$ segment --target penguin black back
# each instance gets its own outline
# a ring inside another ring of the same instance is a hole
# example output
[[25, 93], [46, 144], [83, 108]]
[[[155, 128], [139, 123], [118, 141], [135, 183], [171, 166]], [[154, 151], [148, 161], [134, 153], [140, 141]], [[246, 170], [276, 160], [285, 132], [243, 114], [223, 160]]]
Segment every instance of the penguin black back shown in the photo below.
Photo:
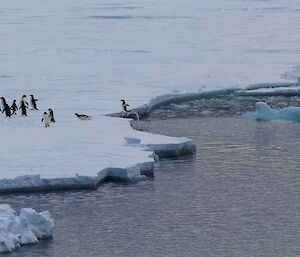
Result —
[[16, 102], [16, 100], [13, 100], [13, 102], [11, 106], [12, 114], [16, 114], [16, 112], [18, 109]]
[[81, 120], [90, 120], [91, 118], [91, 116], [87, 116], [89, 115], [75, 113], [76, 117]]
[[6, 101], [4, 97], [2, 97], [0, 98], [1, 100], [1, 105], [3, 110], [4, 110], [6, 105]]
[[126, 113], [131, 112], [126, 108], [130, 105], [126, 104], [126, 103], [124, 99], [121, 99], [122, 105], [121, 103], [122, 110]]
[[5, 107], [2, 112], [2, 114], [5, 110], [6, 117], [11, 117], [11, 111], [9, 106], [6, 102]]
[[37, 100], [38, 102], [38, 99], [35, 99], [33, 95], [31, 93], [30, 98], [30, 103], [32, 107], [32, 109], [38, 110], [36, 103]]
[[27, 107], [25, 102], [23, 101], [21, 101], [20, 107], [21, 111], [21, 115], [24, 116], [22, 115], [27, 116], [27, 110], [25, 110], [29, 108]]
[[48, 109], [49, 113], [48, 117], [49, 116], [51, 122], [55, 122], [53, 110], [50, 108]]

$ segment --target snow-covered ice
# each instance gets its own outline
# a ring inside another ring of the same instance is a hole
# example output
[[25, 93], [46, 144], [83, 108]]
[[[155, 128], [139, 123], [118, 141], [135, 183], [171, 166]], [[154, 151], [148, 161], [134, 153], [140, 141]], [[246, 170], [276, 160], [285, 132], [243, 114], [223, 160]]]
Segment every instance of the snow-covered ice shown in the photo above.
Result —
[[25, 244], [29, 244], [38, 242], [38, 239], [44, 239], [48, 238], [52, 235], [54, 227], [54, 222], [50, 215], [48, 211], [44, 211], [39, 213], [34, 210], [30, 208], [25, 208], [21, 209], [19, 216], [8, 204], [0, 204], [0, 253], [7, 252], [11, 251]]
[[[28, 117], [14, 116], [10, 118], [0, 117], [4, 133], [0, 133], [0, 140], [5, 146], [0, 157], [4, 169], [0, 174], [0, 191], [30, 190], [74, 188], [95, 187], [99, 180], [103, 180], [103, 170], [109, 167], [129, 170], [141, 163], [153, 162], [149, 149], [148, 144], [176, 144], [179, 148], [181, 143], [191, 141], [186, 138], [174, 138], [146, 133], [133, 130], [127, 120], [102, 116], [96, 116], [91, 120], [81, 121], [71, 114], [62, 118], [57, 112], [56, 121], [47, 129], [40, 121], [42, 111], [29, 111]], [[132, 176], [128, 172], [128, 178]]]

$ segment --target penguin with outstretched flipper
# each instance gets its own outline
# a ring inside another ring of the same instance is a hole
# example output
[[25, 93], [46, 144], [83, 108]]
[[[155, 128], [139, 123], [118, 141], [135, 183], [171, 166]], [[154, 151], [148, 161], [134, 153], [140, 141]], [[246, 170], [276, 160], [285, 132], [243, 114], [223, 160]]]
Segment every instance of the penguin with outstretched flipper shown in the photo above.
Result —
[[38, 99], [35, 99], [33, 95], [31, 93], [30, 98], [30, 103], [33, 110], [38, 110], [36, 103], [37, 100], [38, 102]]

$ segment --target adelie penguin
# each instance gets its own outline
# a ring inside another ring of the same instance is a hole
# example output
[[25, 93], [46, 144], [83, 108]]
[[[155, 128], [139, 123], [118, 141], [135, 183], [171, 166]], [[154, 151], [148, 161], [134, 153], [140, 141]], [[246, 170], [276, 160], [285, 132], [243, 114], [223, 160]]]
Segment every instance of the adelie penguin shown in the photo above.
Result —
[[30, 98], [30, 103], [33, 111], [34, 110], [38, 110], [36, 103], [37, 100], [38, 102], [38, 99], [35, 99], [33, 95], [31, 93]]
[[12, 114], [16, 114], [16, 112], [18, 109], [16, 102], [16, 100], [13, 100], [13, 102], [11, 106]]
[[87, 115], [75, 113], [76, 117], [81, 120], [90, 120], [91, 118], [92, 117]]
[[125, 100], [122, 99], [121, 102], [122, 102], [121, 105], [122, 110], [123, 110], [127, 115], [130, 111], [126, 108], [130, 105], [126, 104]]
[[55, 122], [53, 110], [50, 108], [48, 109], [49, 113], [48, 115], [49, 117], [51, 122]]
[[3, 97], [1, 97], [1, 101], [2, 111], [3, 114], [5, 111], [6, 117], [11, 117], [11, 111], [9, 106], [6, 102], [5, 98]]
[[5, 107], [2, 111], [2, 114], [5, 110], [6, 117], [11, 117], [11, 111], [9, 105], [6, 103]]
[[138, 120], [140, 119], [138, 113], [134, 111], [130, 110], [129, 110], [126, 108], [130, 105], [126, 104], [126, 103], [124, 99], [121, 100], [122, 104], [121, 102], [121, 107], [123, 111], [124, 113], [125, 111], [126, 116], [131, 113], [135, 115], [137, 120]]
[[49, 127], [50, 125], [50, 119], [47, 113], [48, 112], [44, 112], [43, 117], [41, 120], [41, 122], [44, 122], [45, 126], [45, 127]]
[[26, 106], [28, 106], [28, 102], [26, 100], [26, 96], [27, 95], [23, 94], [20, 101], [20, 107], [23, 102]]
[[23, 101], [21, 101], [20, 104], [20, 108], [19, 108], [21, 111], [21, 115], [23, 116], [27, 116], [27, 110], [25, 110], [29, 108], [27, 107], [25, 102]]
[[6, 105], [6, 101], [4, 97], [2, 97], [0, 98], [1, 100], [1, 106], [2, 108], [0, 109], [4, 110]]

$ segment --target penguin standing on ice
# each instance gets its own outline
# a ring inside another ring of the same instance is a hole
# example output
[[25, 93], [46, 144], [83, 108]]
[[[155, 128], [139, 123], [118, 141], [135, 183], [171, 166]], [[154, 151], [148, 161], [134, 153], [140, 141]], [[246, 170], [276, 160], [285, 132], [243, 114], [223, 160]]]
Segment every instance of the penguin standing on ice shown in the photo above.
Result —
[[3, 97], [1, 97], [1, 101], [2, 111], [3, 114], [5, 111], [6, 117], [11, 117], [11, 111], [9, 106], [6, 102], [5, 98]]
[[6, 102], [5, 104], [5, 108], [2, 110], [2, 114], [5, 110], [6, 117], [11, 117], [11, 111], [9, 106]]
[[13, 100], [13, 102], [11, 106], [12, 114], [16, 114], [16, 112], [18, 109], [16, 102], [16, 100]]
[[50, 125], [50, 120], [48, 115], [47, 112], [44, 112], [43, 117], [41, 120], [41, 122], [44, 122], [45, 126], [45, 127], [49, 127]]
[[121, 102], [122, 102], [121, 105], [122, 110], [123, 110], [127, 115], [130, 111], [126, 108], [130, 105], [126, 104], [125, 100], [122, 99]]
[[2, 110], [4, 110], [6, 105], [6, 101], [4, 97], [2, 97], [0, 98], [1, 100], [1, 104]]
[[81, 120], [90, 120], [91, 118], [91, 116], [87, 116], [89, 115], [75, 113], [76, 117]]
[[38, 110], [36, 103], [37, 100], [38, 102], [38, 99], [35, 99], [33, 95], [31, 93], [30, 98], [30, 103], [33, 111], [34, 110]]
[[51, 122], [55, 122], [53, 110], [50, 108], [48, 109], [49, 113], [48, 115], [49, 117]]
[[23, 116], [27, 116], [27, 110], [25, 109], [29, 109], [28, 108], [25, 102], [27, 101], [21, 101], [20, 104], [20, 108], [19, 108], [21, 111], [21, 115]]
[[20, 101], [20, 107], [23, 102], [26, 106], [28, 106], [28, 102], [26, 100], [26, 96], [27, 95], [23, 94]]
[[122, 102], [121, 105], [122, 110], [125, 112], [126, 116], [130, 113], [134, 114], [135, 116], [136, 114], [136, 119], [139, 120], [140, 120], [138, 113], [134, 111], [130, 110], [129, 110], [126, 108], [130, 105], [126, 104], [126, 103], [124, 99], [122, 99], [121, 102]]

